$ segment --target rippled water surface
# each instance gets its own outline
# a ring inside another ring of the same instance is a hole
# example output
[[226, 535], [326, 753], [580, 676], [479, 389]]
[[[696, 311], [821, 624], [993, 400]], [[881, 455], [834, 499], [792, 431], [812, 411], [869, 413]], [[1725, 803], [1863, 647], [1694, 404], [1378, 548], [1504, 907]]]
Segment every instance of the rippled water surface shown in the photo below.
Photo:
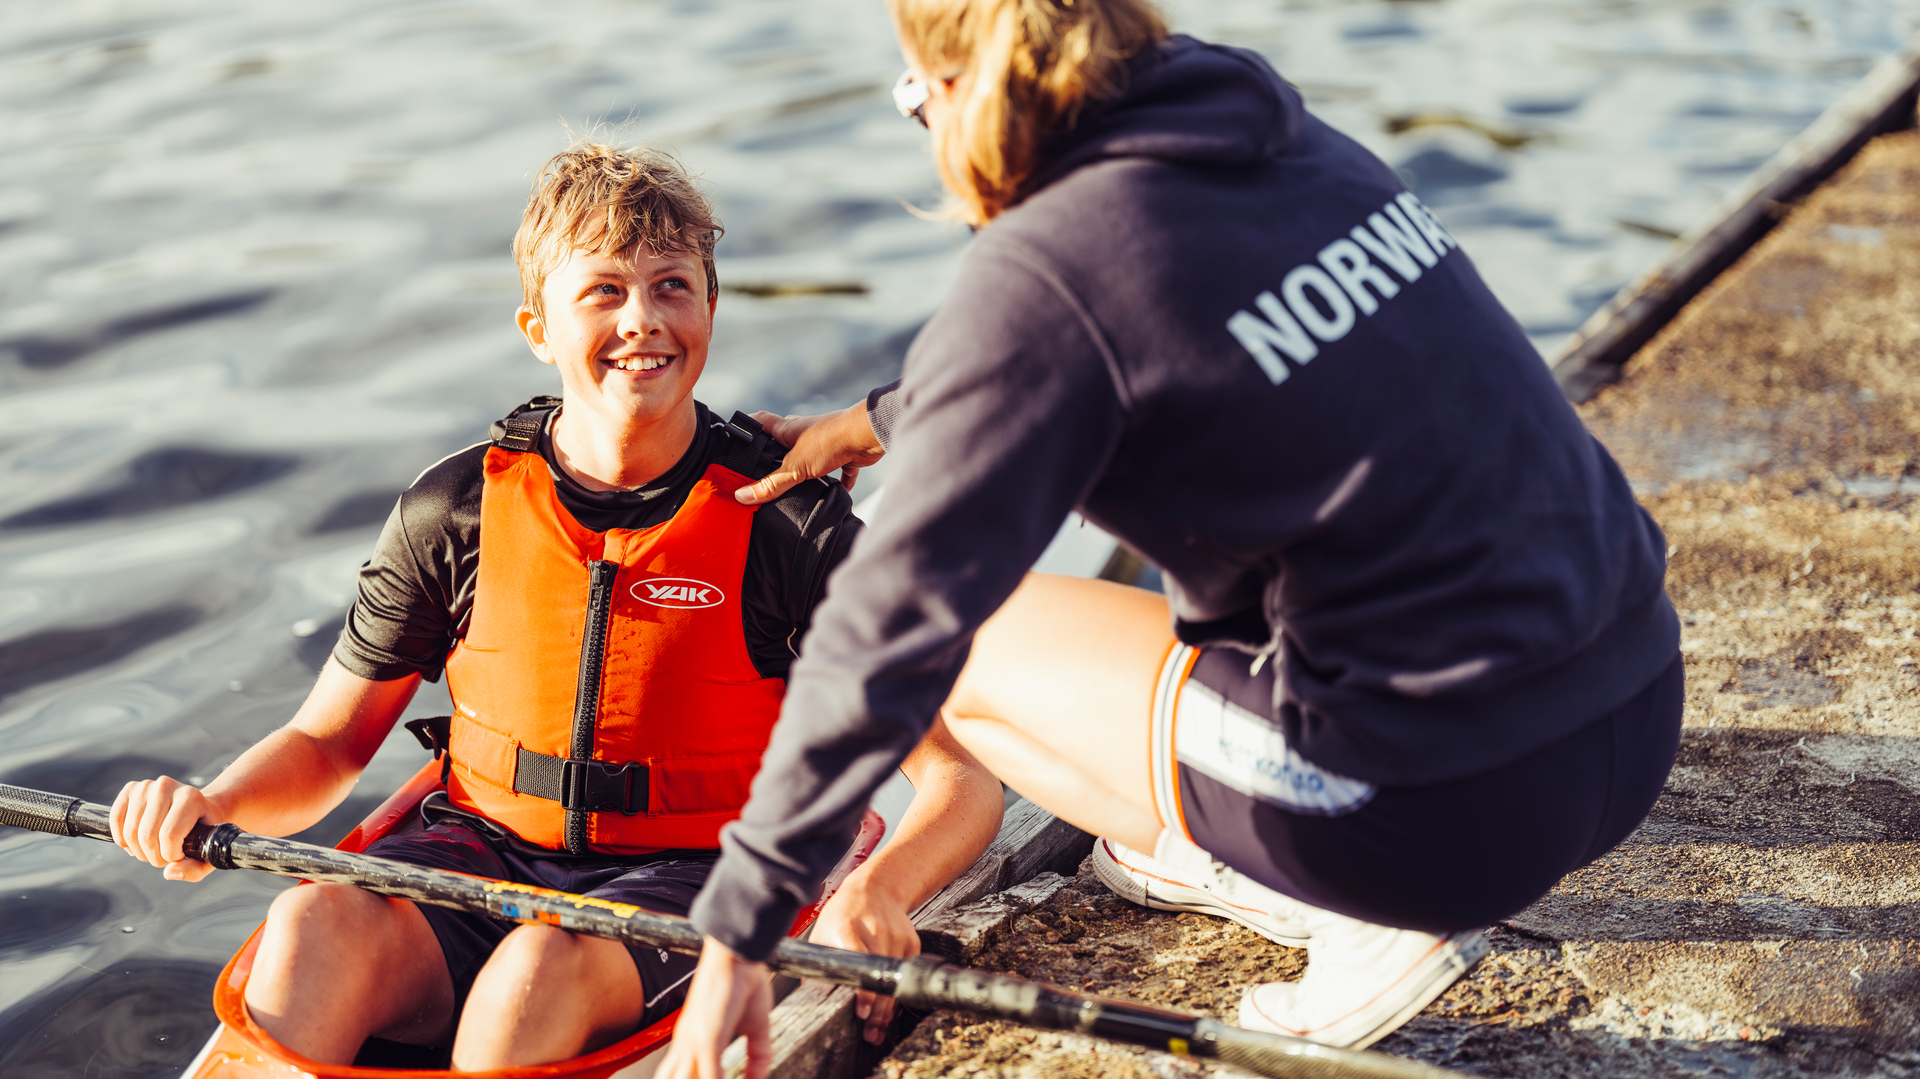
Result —
[[[531, 173], [576, 130], [673, 149], [707, 181], [729, 230], [718, 255], [727, 292], [702, 397], [714, 406], [787, 410], [841, 403], [893, 373], [906, 342], [936, 302], [966, 241], [964, 231], [904, 212], [938, 194], [920, 130], [892, 114], [885, 92], [901, 65], [878, 0], [443, 4], [330, 0], [293, 4], [17, 0], [0, 6], [0, 780], [108, 801], [124, 780], [162, 773], [205, 779], [293, 712], [337, 632], [360, 563], [395, 495], [426, 464], [481, 437], [490, 418], [554, 384], [511, 329], [517, 282], [506, 250]], [[1312, 108], [1386, 157], [1453, 229], [1538, 343], [1547, 349], [1920, 23], [1915, 6], [1875, 0], [1272, 2], [1182, 0], [1167, 7], [1179, 29], [1261, 50], [1306, 93]], [[0, 1074], [102, 1078], [176, 1074], [211, 1029], [210, 984], [282, 883], [237, 873], [177, 886], [104, 845], [13, 832], [0, 839]], [[355, 796], [308, 837], [334, 840], [424, 757], [401, 733], [378, 756]], [[440, 711], [445, 694], [430, 689], [412, 714]]]

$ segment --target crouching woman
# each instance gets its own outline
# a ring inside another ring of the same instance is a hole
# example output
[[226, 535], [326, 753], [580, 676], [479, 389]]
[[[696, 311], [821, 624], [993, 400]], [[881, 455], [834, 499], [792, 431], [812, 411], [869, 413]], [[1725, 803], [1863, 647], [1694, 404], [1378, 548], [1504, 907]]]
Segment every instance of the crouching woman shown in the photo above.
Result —
[[[845, 463], [892, 457], [886, 508], [840, 575], [798, 663], [760, 783], [692, 913], [709, 940], [666, 1075], [714, 1075], [720, 1041], [753, 1024], [759, 964], [867, 795], [937, 717], [1010, 787], [1104, 840], [1094, 851], [1103, 879], [1137, 903], [1233, 916], [1309, 953], [1305, 981], [1254, 987], [1241, 1003], [1241, 1023], [1345, 1046], [1368, 1045], [1416, 1013], [1485, 952], [1479, 928], [1518, 911], [1633, 830], [1659, 794], [1676, 749], [1683, 686], [1676, 616], [1663, 591], [1665, 542], [1606, 451], [1585, 431], [1522, 330], [1494, 299], [1457, 243], [1374, 155], [1306, 112], [1299, 94], [1254, 53], [1173, 35], [1143, 0], [890, 0], [904, 58], [900, 109], [923, 122], [956, 213], [979, 229], [943, 302], [908, 350], [902, 379], [842, 413], [775, 425], [795, 446], [782, 473], [742, 494], [751, 501]], [[1026, 573], [1070, 511], [1078, 510], [1163, 571], [1167, 594]]]

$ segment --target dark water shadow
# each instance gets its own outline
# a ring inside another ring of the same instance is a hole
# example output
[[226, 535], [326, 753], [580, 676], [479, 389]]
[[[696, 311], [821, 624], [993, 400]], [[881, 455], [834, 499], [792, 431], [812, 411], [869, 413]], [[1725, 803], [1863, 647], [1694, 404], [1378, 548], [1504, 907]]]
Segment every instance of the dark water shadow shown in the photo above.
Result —
[[68, 334], [25, 335], [9, 339], [0, 339], [0, 352], [12, 351], [20, 365], [30, 369], [45, 370], [67, 366], [94, 352], [129, 338], [247, 311], [271, 299], [276, 294], [271, 288], [227, 294], [148, 310], [113, 320], [97, 327]]
[[114, 906], [112, 898], [106, 893], [90, 889], [40, 889], [0, 892], [0, 964], [66, 944], [82, 937], [95, 923], [104, 923]]
[[192, 1059], [217, 1023], [208, 1006], [220, 968], [211, 964], [128, 958], [105, 966], [102, 971], [58, 987], [0, 1015], [0, 1075], [46, 1079], [90, 1079], [176, 1075]]
[[1435, 147], [1422, 150], [1394, 166], [1408, 182], [1414, 193], [1425, 202], [1435, 205], [1445, 203], [1454, 191], [1487, 185], [1505, 179], [1508, 172], [1459, 156], [1444, 148]]
[[128, 781], [152, 779], [162, 774], [184, 779], [189, 766], [178, 760], [165, 760], [142, 754], [126, 754], [117, 756], [82, 760], [65, 758], [42, 761], [0, 774], [0, 782], [64, 795], [110, 805]]
[[321, 625], [314, 633], [299, 642], [295, 650], [297, 659], [309, 670], [317, 674], [330, 656], [344, 626], [347, 613], [343, 612]]
[[305, 530], [308, 535], [321, 535], [384, 523], [392, 511], [401, 493], [397, 490], [374, 490], [356, 493], [337, 500]]
[[207, 615], [200, 608], [184, 605], [172, 605], [133, 615], [118, 622], [97, 626], [59, 628], [39, 631], [0, 644], [0, 699], [32, 686], [56, 680], [113, 663], [152, 644], [185, 631], [200, 623]]
[[211, 500], [274, 481], [294, 470], [300, 463], [297, 458], [268, 454], [252, 454], [195, 446], [170, 446], [145, 452], [128, 463], [125, 474], [106, 488], [34, 507], [0, 520], [0, 530], [20, 529], [135, 516]]

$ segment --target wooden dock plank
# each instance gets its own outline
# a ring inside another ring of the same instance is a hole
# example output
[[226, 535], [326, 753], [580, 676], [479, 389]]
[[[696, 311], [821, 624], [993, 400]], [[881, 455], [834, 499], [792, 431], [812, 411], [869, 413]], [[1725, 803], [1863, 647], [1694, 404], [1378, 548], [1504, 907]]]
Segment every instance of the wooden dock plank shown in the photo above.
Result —
[[[962, 907], [1048, 872], [1071, 874], [1091, 849], [1093, 837], [1023, 800], [1008, 809], [996, 839], [968, 871], [950, 883], [912, 915], [917, 926], [937, 925]], [[847, 987], [807, 981], [774, 1009], [771, 1019], [772, 1061], [768, 1079], [805, 1079], [862, 1074], [886, 1054], [887, 1046], [869, 1046], [862, 1037], [862, 1025], [853, 1015], [854, 991]], [[744, 1075], [744, 1042], [736, 1041], [722, 1060], [728, 1077]]]
[[1584, 323], [1549, 362], [1565, 395], [1576, 404], [1586, 402], [1600, 386], [1618, 379], [1622, 365], [1704, 287], [1740, 257], [1783, 216], [1785, 208], [1814, 189], [1876, 135], [1913, 125], [1920, 88], [1920, 34], [1916, 34], [1904, 49], [1888, 57], [1722, 201], [1708, 219], [1681, 236], [1667, 255]]

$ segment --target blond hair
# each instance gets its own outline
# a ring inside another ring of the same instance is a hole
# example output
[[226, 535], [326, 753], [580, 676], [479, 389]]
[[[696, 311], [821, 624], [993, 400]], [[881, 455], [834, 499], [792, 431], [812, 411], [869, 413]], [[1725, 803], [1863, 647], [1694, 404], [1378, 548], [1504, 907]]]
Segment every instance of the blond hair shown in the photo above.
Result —
[[641, 147], [623, 150], [583, 140], [549, 160], [535, 178], [521, 224], [513, 240], [513, 254], [518, 265], [526, 309], [543, 316], [542, 291], [546, 277], [575, 249], [599, 255], [615, 255], [644, 244], [653, 254], [688, 253], [700, 256], [710, 297], [718, 287], [712, 251], [723, 230], [711, 204], [672, 155]]
[[1088, 105], [1118, 97], [1125, 87], [1127, 61], [1169, 35], [1164, 19], [1148, 0], [889, 0], [889, 9], [902, 36], [929, 75], [943, 78], [956, 69], [954, 109], [937, 134], [934, 152], [940, 176], [955, 200], [953, 215], [979, 227], [1024, 198], [1047, 142], [1074, 125]]

